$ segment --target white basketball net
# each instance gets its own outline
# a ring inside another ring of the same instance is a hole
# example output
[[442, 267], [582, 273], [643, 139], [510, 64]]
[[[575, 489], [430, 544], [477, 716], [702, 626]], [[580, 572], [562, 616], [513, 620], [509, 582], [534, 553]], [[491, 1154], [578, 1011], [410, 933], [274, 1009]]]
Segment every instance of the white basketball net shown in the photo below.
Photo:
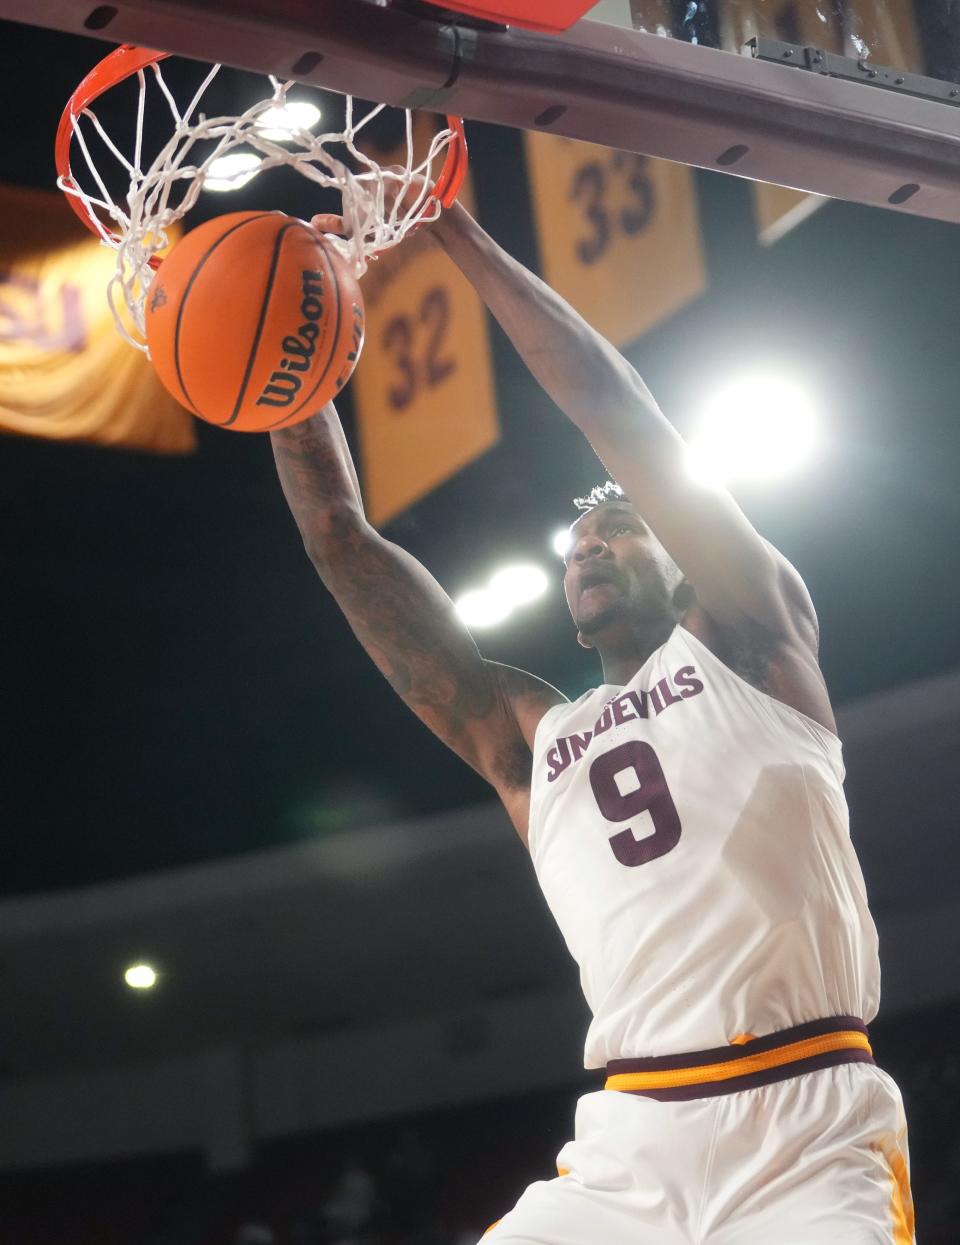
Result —
[[[325, 235], [348, 261], [359, 278], [373, 256], [396, 245], [416, 224], [435, 219], [442, 209], [429, 191], [435, 161], [442, 162], [454, 133], [447, 128], [433, 137], [426, 156], [415, 164], [412, 113], [406, 109], [406, 163], [385, 169], [355, 146], [356, 137], [387, 105], [376, 105], [355, 120], [353, 98], [346, 95], [344, 130], [317, 134], [303, 128], [285, 128], [282, 139], [266, 135], [276, 131], [276, 121], [264, 115], [284, 107], [289, 89], [297, 84], [270, 77], [272, 93], [239, 116], [207, 117], [197, 111], [203, 95], [222, 66], [213, 65], [184, 111], [180, 111], [157, 63], [147, 65], [172, 115], [175, 131], [146, 170], [140, 168], [148, 78], [144, 69], [137, 71], [138, 97], [134, 151], [128, 159], [109, 136], [90, 107], [72, 120], [73, 135], [97, 192], [84, 191], [74, 176], [57, 180], [61, 190], [79, 199], [102, 241], [117, 251], [117, 267], [108, 287], [108, 298], [119, 333], [146, 354], [144, 306], [155, 271], [149, 261], [170, 245], [168, 229], [194, 207], [215, 162], [240, 148], [259, 157], [258, 173], [286, 164], [319, 185], [340, 191], [346, 236]], [[99, 171], [79, 122], [85, 117], [130, 180], [122, 204], [115, 201]], [[332, 154], [329, 148], [341, 144], [353, 168]], [[249, 168], [225, 175], [244, 182], [252, 175]], [[416, 194], [404, 193], [421, 177]], [[130, 314], [122, 319], [120, 300]], [[201, 152], [196, 150], [200, 143], [213, 143]]]

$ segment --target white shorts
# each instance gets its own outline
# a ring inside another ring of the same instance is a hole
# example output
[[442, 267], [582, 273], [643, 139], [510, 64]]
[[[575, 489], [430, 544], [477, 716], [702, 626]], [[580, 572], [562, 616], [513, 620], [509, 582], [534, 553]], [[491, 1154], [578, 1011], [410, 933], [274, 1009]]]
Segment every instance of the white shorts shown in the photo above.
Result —
[[724, 1095], [670, 1103], [608, 1089], [587, 1094], [577, 1102], [575, 1137], [557, 1156], [558, 1178], [531, 1184], [511, 1211], [485, 1234], [482, 1245], [915, 1245], [905, 1118], [896, 1083], [873, 1064], [853, 1063], [825, 1068], [760, 1087]]

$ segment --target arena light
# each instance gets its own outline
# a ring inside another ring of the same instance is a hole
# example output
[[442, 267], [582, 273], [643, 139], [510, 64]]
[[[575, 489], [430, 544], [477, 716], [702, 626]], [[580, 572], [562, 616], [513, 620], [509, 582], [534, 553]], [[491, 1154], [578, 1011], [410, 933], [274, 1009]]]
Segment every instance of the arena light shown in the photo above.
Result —
[[252, 152], [234, 152], [222, 156], [212, 162], [203, 182], [204, 189], [219, 192], [223, 192], [236, 190], [247, 184], [256, 174], [262, 162], [262, 158]]
[[565, 558], [570, 548], [572, 540], [571, 534], [568, 528], [563, 528], [556, 531], [553, 536], [551, 541], [554, 552], [561, 558]]
[[462, 620], [470, 627], [476, 629], [483, 629], [494, 626], [503, 621], [513, 612], [509, 602], [484, 589], [467, 592], [455, 601], [455, 609]]
[[800, 385], [782, 377], [767, 375], [745, 375], [731, 381], [716, 391], [704, 404], [694, 433], [689, 439], [689, 466], [692, 474], [704, 483], [770, 480], [782, 477], [805, 465], [811, 457], [817, 442], [817, 410], [811, 395]]
[[150, 989], [156, 984], [157, 978], [156, 972], [149, 964], [141, 963], [129, 966], [124, 974], [124, 979], [129, 988], [140, 990]]
[[537, 566], [526, 564], [505, 567], [492, 576], [487, 592], [503, 599], [509, 607], [523, 606], [539, 598], [547, 591], [549, 580], [545, 572]]
[[273, 106], [265, 110], [258, 119], [257, 128], [262, 137], [275, 141], [283, 141], [289, 139], [299, 130], [310, 130], [320, 121], [321, 111], [316, 105], [304, 100], [287, 101], [283, 106]]
[[549, 576], [540, 568], [531, 564], [517, 564], [500, 569], [493, 575], [485, 588], [468, 591], [455, 600], [455, 608], [460, 618], [472, 629], [483, 629], [495, 626], [509, 618], [516, 609], [524, 606], [541, 597], [549, 587]]

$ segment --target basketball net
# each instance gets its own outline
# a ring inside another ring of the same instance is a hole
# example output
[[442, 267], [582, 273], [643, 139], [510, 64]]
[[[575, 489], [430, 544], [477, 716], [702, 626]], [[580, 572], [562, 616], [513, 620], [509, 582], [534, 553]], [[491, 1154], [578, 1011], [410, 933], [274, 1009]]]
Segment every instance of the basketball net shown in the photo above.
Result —
[[[256, 174], [288, 165], [318, 186], [340, 192], [346, 236], [324, 235], [361, 277], [373, 257], [397, 245], [417, 225], [434, 220], [455, 198], [466, 170], [466, 147], [460, 118], [448, 118], [448, 127], [434, 136], [424, 157], [415, 161], [412, 113], [405, 109], [405, 161], [385, 169], [355, 144], [363, 131], [387, 106], [379, 103], [358, 116], [353, 97], [346, 95], [343, 129], [319, 134], [295, 125], [276, 137], [276, 110], [284, 108], [292, 83], [269, 77], [271, 92], [240, 115], [208, 117], [200, 112], [201, 100], [222, 66], [213, 65], [183, 110], [163, 78], [159, 62], [168, 54], [124, 45], [108, 55], [80, 84], [62, 115], [57, 137], [58, 184], [85, 225], [117, 253], [116, 270], [108, 285], [108, 299], [118, 331], [133, 345], [147, 354], [144, 307], [153, 277], [171, 240], [171, 228], [194, 207], [216, 161], [241, 148], [259, 157]], [[90, 105], [109, 87], [135, 77], [138, 89], [134, 149], [126, 155], [109, 135]], [[158, 95], [170, 112], [175, 131], [146, 169], [141, 168], [144, 122], [148, 99]], [[99, 171], [83, 121], [94, 131], [109, 154], [119, 163], [119, 177], [128, 184], [124, 195], [110, 194], [107, 170]], [[83, 157], [87, 187], [81, 186], [70, 159], [72, 141]], [[248, 168], [231, 176], [239, 182], [251, 176]]]

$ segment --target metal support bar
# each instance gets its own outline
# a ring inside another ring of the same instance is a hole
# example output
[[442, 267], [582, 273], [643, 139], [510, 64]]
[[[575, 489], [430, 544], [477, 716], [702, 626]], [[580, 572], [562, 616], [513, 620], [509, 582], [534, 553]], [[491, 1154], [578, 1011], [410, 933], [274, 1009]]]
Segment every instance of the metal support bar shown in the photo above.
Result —
[[[549, 132], [815, 193], [947, 221], [960, 222], [960, 110], [937, 98], [870, 88], [867, 82], [820, 72], [799, 73], [781, 64], [583, 20], [557, 37], [518, 30], [478, 30], [356, 0], [230, 0], [132, 0], [100, 7], [71, 0], [31, 0], [31, 23], [119, 42], [137, 43], [200, 59], [273, 74], [394, 104], [462, 114], [469, 119]], [[0, 0], [0, 17], [22, 20], [21, 0]]]
[[813, 46], [803, 46], [766, 38], [753, 37], [744, 45], [755, 59], [810, 70], [824, 75], [856, 82], [879, 89], [891, 90], [901, 95], [909, 95], [954, 106], [960, 106], [960, 86], [954, 83], [874, 63], [865, 57], [853, 58], [829, 52]]

